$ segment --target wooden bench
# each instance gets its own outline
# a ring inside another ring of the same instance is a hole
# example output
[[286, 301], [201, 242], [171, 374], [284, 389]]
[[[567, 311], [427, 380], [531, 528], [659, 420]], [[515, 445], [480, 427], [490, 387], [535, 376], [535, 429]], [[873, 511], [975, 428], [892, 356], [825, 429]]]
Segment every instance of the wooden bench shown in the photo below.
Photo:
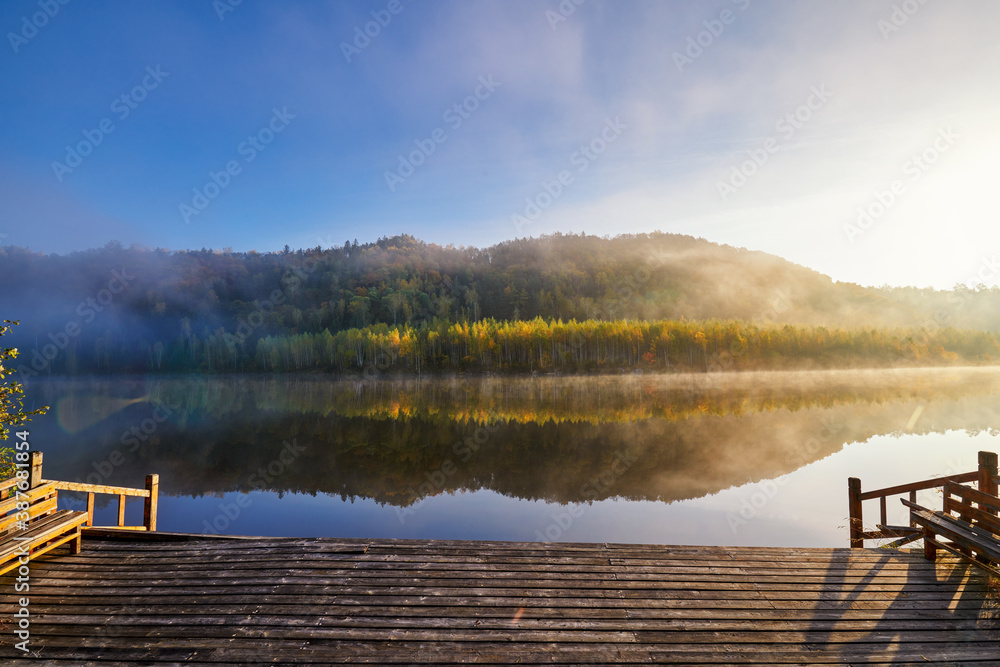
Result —
[[54, 482], [41, 482], [41, 452], [33, 452], [26, 476], [15, 476], [0, 483], [0, 492], [10, 496], [0, 502], [0, 576], [26, 563], [31, 559], [69, 542], [71, 553], [80, 553], [82, 537], [82, 526], [88, 521], [89, 513], [82, 511], [61, 510], [57, 509], [58, 491]]
[[[137, 489], [48, 480], [42, 478], [42, 452], [32, 452], [27, 470], [16, 476], [0, 482], [0, 497], [11, 496], [0, 501], [0, 576], [61, 545], [69, 543], [71, 554], [79, 553], [82, 546], [82, 538], [90, 529], [99, 532], [129, 530], [156, 531], [158, 475], [147, 475], [145, 489]], [[95, 494], [117, 495], [119, 499], [117, 526], [98, 529], [93, 527]], [[87, 493], [87, 511], [59, 510], [57, 506], [59, 490]], [[125, 503], [127, 497], [142, 497], [144, 501], [143, 526], [125, 526]]]
[[929, 560], [935, 560], [938, 547], [984, 566], [993, 571], [997, 570], [989, 565], [1000, 563], [1000, 519], [996, 516], [1000, 508], [1000, 498], [959, 483], [949, 482], [943, 486], [943, 511], [933, 511], [906, 499], [901, 499], [902, 504], [910, 508], [911, 521], [922, 529], [925, 557]]
[[[924, 537], [924, 556], [935, 561], [938, 548], [943, 548], [998, 575], [1000, 571], [995, 565], [1000, 563], [1000, 510], [998, 456], [995, 452], [980, 451], [977, 470], [862, 492], [861, 479], [852, 477], [848, 479], [848, 491], [850, 542], [852, 548], [863, 548], [866, 540], [898, 539], [882, 546], [895, 549]], [[909, 526], [889, 525], [887, 518], [887, 497], [906, 494], [910, 497], [899, 499], [909, 510]], [[917, 504], [917, 491], [939, 489], [943, 492], [943, 511], [934, 511]], [[863, 502], [876, 500], [879, 504], [879, 520], [872, 531], [864, 521]], [[978, 488], [967, 486], [974, 482]]]

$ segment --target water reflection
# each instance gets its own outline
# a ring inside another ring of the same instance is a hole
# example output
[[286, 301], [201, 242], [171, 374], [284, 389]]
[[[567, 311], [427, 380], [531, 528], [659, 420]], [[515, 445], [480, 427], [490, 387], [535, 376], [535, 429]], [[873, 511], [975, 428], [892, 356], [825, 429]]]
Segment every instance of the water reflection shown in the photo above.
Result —
[[667, 502], [696, 498], [750, 482], [778, 477], [841, 450], [845, 443], [868, 441], [873, 436], [965, 430], [970, 433], [996, 428], [1000, 373], [991, 368], [926, 370], [619, 377], [371, 381], [338, 381], [317, 377], [80, 379], [31, 383], [28, 400], [55, 406], [54, 413], [32, 424], [34, 447], [46, 451], [47, 477], [138, 486], [147, 472], [159, 472], [163, 493], [193, 496], [259, 491], [331, 494], [345, 499], [369, 499], [403, 509], [444, 492], [488, 490], [507, 497], [567, 504], [614, 498]]

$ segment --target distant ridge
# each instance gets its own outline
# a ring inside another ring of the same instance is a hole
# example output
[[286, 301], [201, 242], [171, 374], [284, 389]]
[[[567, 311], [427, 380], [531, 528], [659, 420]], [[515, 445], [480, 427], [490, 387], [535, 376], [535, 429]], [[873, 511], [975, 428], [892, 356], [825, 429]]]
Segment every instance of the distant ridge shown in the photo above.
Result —
[[63, 256], [38, 254], [16, 247], [0, 247], [0, 268], [5, 288], [0, 296], [0, 314], [24, 321], [11, 338], [25, 356], [41, 355], [42, 372], [142, 371], [161, 366], [184, 368], [184, 354], [200, 360], [192, 369], [205, 366], [197, 348], [213, 335], [249, 349], [263, 336], [331, 332], [383, 323], [417, 326], [437, 319], [451, 321], [545, 319], [726, 319], [839, 327], [907, 327], [933, 331], [949, 327], [997, 331], [1000, 327], [1000, 290], [945, 291], [913, 288], [871, 288], [836, 282], [821, 273], [766, 253], [714, 243], [689, 236], [658, 232], [609, 238], [569, 234], [511, 240], [482, 249], [429, 244], [407, 235], [334, 247], [280, 252], [172, 251], [109, 244], [103, 248]]

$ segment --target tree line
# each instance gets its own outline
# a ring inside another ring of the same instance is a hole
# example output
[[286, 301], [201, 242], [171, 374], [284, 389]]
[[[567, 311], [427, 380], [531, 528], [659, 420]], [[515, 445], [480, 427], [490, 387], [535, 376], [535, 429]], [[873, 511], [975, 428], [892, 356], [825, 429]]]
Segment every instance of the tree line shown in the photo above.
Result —
[[532, 372], [709, 371], [798, 368], [868, 367], [995, 363], [1000, 357], [1000, 338], [996, 333], [945, 329], [931, 334], [919, 329], [830, 329], [826, 327], [770, 326], [731, 320], [686, 321], [574, 320], [535, 320], [459, 322], [436, 321], [420, 327], [382, 324], [330, 333], [262, 337], [252, 351], [213, 337], [207, 344], [205, 355], [215, 354], [217, 369], [280, 372], [323, 371], [340, 372], [396, 371], [410, 373], [435, 372]]

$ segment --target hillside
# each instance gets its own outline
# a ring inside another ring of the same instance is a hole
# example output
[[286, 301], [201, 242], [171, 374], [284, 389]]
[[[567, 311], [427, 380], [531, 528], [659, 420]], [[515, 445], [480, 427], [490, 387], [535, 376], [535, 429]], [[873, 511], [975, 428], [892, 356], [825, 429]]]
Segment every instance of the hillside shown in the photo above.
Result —
[[53, 373], [212, 369], [212, 340], [234, 342], [251, 355], [261, 337], [343, 331], [382, 323], [417, 328], [441, 321], [518, 320], [715, 319], [839, 327], [954, 327], [987, 330], [1000, 329], [1000, 292], [994, 290], [935, 291], [910, 288], [869, 288], [832, 281], [829, 277], [774, 256], [680, 235], [657, 233], [604, 238], [580, 235], [558, 235], [510, 241], [482, 249], [428, 244], [409, 236], [387, 237], [372, 243], [274, 253], [152, 250], [111, 243], [103, 248], [64, 256], [39, 254], [15, 247], [0, 248], [0, 275], [5, 276], [0, 311], [5, 318], [23, 320], [10, 339], [37, 371]]

